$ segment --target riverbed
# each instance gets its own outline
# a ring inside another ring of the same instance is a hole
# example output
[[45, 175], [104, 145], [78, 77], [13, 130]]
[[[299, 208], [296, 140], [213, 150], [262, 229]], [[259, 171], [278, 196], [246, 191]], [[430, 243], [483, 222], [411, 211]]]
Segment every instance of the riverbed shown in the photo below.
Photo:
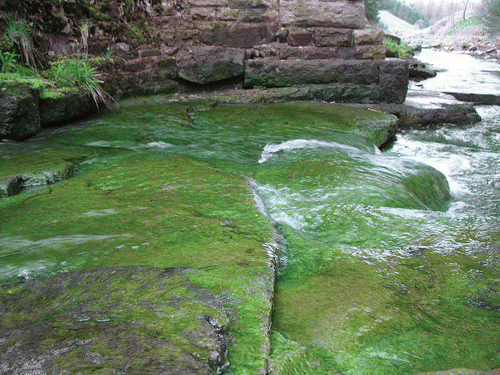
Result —
[[[479, 373], [500, 367], [499, 208], [500, 106], [477, 106], [482, 122], [458, 127], [446, 125], [400, 131], [394, 144], [380, 151], [396, 119], [373, 108], [363, 109], [328, 103], [296, 103], [235, 105], [209, 99], [193, 101], [154, 99], [147, 103], [129, 103], [104, 117], [45, 132], [25, 143], [0, 143], [4, 175], [21, 175], [35, 186], [0, 201], [0, 275], [2, 283], [1, 373], [23, 369], [43, 373], [81, 369], [96, 371], [161, 371], [174, 363], [179, 373], [280, 374], [411, 374], [456, 369], [454, 373]], [[439, 76], [411, 89], [415, 90], [447, 90]], [[424, 50], [419, 59], [437, 65], [447, 54]], [[49, 180], [49, 172], [72, 170], [64, 178]], [[485, 81], [489, 91], [500, 87], [493, 75]], [[496, 67], [474, 66], [474, 71], [490, 71]]]

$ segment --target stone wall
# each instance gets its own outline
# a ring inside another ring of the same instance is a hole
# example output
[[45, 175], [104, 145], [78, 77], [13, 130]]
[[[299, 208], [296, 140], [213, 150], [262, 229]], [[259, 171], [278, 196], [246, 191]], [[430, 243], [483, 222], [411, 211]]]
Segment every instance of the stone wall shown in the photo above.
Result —
[[[384, 80], [385, 50], [382, 31], [368, 26], [364, 14], [364, 0], [129, 0], [5, 0], [4, 12], [15, 11], [32, 21], [37, 29], [39, 46], [51, 55], [82, 53], [85, 43], [80, 32], [83, 21], [90, 24], [88, 52], [96, 56], [112, 56], [113, 63], [103, 68], [104, 88], [117, 98], [130, 95], [172, 92], [225, 82], [236, 82], [247, 87], [300, 85], [324, 83], [337, 84], [378, 85]], [[397, 66], [390, 80], [405, 88], [408, 80], [404, 62], [392, 62], [391, 67]], [[384, 90], [390, 89], [379, 101], [404, 101], [405, 91], [382, 85]], [[266, 78], [256, 76], [266, 70]], [[369, 70], [370, 76], [364, 77]]]

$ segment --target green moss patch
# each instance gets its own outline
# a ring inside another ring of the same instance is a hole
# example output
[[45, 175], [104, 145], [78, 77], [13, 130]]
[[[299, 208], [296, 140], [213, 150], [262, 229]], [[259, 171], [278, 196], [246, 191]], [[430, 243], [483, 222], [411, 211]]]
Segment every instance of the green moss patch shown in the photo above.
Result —
[[128, 373], [142, 373], [146, 372], [163, 373], [166, 367], [172, 373], [195, 374], [210, 374], [227, 365], [228, 326], [229, 319], [224, 306], [224, 301], [208, 290], [192, 284], [186, 276], [184, 269], [145, 267], [121, 267], [87, 272], [67, 273], [52, 278], [20, 284], [7, 284], [0, 287], [1, 314], [0, 321], [0, 337], [5, 338], [0, 345], [0, 355], [3, 370], [17, 372], [42, 368], [47, 372], [92, 372], [105, 373], [126, 368]]

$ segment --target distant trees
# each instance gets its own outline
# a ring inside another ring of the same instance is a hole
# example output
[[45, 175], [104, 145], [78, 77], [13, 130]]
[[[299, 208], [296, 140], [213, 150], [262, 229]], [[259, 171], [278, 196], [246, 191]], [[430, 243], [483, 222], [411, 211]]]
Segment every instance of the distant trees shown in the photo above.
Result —
[[365, 10], [365, 12], [367, 19], [375, 23], [379, 23], [379, 14], [378, 14], [381, 7], [381, 0], [364, 0]]
[[424, 24], [424, 27], [428, 27], [430, 24], [428, 19], [421, 13], [413, 7], [406, 4], [398, 0], [381, 0], [380, 10], [381, 9], [387, 10], [396, 16], [414, 25], [417, 21], [422, 20]]
[[486, 11], [485, 16], [485, 24], [487, 29], [491, 34], [495, 35], [500, 33], [500, 0], [485, 0], [485, 7]]

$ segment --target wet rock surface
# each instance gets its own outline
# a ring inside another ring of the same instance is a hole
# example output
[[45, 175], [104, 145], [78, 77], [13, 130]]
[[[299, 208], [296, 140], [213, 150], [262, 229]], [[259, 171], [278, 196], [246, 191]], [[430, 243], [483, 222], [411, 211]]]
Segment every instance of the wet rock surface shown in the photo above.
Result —
[[209, 290], [195, 285], [184, 274], [190, 270], [183, 268], [122, 267], [83, 272], [69, 272], [54, 277], [16, 284], [5, 284], [0, 287], [0, 373], [13, 374], [30, 372], [59, 373], [100, 370], [114, 373], [141, 374], [148, 372], [159, 374], [207, 374], [216, 373], [226, 365], [229, 318], [225, 308], [228, 300], [224, 301]]

